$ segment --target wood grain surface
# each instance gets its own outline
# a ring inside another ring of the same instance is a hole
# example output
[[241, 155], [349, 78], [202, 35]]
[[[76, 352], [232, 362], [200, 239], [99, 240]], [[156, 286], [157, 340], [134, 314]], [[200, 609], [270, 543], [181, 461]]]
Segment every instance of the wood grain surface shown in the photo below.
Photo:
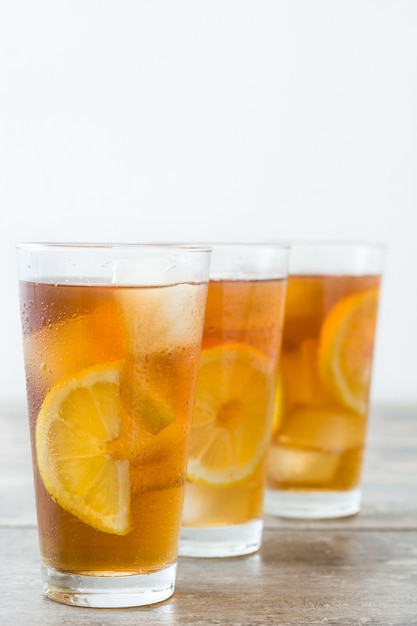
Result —
[[0, 625], [119, 626], [138, 624], [165, 625], [255, 626], [289, 624], [334, 625], [417, 625], [417, 407], [375, 408], [371, 414], [363, 481], [363, 506], [359, 515], [347, 519], [315, 521], [289, 520], [265, 516], [264, 542], [260, 551], [248, 557], [225, 559], [179, 559], [176, 592], [170, 600], [152, 607], [116, 610], [90, 609], [64, 606], [43, 597], [40, 588], [39, 557], [26, 410], [22, 402], [2, 402], [0, 408]]

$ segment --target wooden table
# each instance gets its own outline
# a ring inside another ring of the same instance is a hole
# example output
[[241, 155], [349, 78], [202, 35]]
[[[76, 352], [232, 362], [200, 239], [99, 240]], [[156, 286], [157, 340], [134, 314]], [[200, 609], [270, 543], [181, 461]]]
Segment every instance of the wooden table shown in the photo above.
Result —
[[364, 491], [363, 508], [359, 515], [347, 519], [310, 522], [265, 518], [264, 544], [258, 554], [247, 557], [228, 559], [179, 559], [176, 593], [170, 600], [152, 607], [119, 610], [87, 609], [61, 605], [42, 596], [40, 589], [39, 558], [26, 411], [23, 403], [4, 403], [0, 404], [1, 435], [0, 446], [0, 626], [35, 625], [118, 626], [144, 624], [148, 626], [168, 624], [226, 626], [296, 624], [353, 624], [404, 625], [417, 624], [417, 408], [410, 407], [375, 409], [371, 414], [363, 487]]

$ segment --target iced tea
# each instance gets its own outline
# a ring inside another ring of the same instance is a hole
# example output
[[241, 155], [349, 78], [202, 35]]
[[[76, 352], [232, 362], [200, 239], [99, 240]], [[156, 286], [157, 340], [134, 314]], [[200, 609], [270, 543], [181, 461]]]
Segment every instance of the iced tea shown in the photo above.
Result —
[[220, 529], [229, 526], [236, 542], [239, 536], [239, 528], [261, 519], [265, 479], [264, 473], [274, 404], [274, 383], [280, 346], [286, 281], [281, 279], [265, 280], [210, 280], [208, 294], [199, 373], [193, 419], [183, 519], [183, 537], [190, 537], [191, 550], [186, 552], [186, 545], [180, 544], [180, 553], [202, 556], [218, 555], [221, 545], [206, 545], [206, 554], [199, 554], [197, 547], [193, 553], [191, 529]]
[[[151, 279], [145, 281], [146, 286], [131, 286], [129, 277], [138, 270], [133, 261], [119, 277], [116, 262], [112, 281], [105, 283], [68, 279], [20, 281], [20, 294], [27, 389], [42, 565], [47, 595], [60, 601], [91, 606], [128, 606], [158, 601], [167, 579], [166, 597], [172, 594], [178, 545], [192, 409], [201, 343], [207, 283], [201, 282], [164, 283], [154, 286]], [[152, 574], [170, 571], [169, 577], [156, 580], [155, 590]], [[81, 589], [64, 589], [78, 582]]]
[[268, 462], [268, 490], [284, 492], [339, 492], [353, 489], [359, 485], [363, 457], [380, 282], [379, 275], [289, 275], [282, 348], [277, 391], [277, 402]]

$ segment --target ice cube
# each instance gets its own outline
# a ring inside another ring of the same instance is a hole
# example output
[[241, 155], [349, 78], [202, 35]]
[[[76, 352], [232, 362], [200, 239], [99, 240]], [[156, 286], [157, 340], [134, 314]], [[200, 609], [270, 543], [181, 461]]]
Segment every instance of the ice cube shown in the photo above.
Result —
[[118, 293], [118, 298], [123, 314], [130, 345], [130, 350], [134, 353], [154, 352], [191, 344], [200, 340], [205, 291], [206, 287], [192, 283], [194, 276], [194, 269], [187, 264], [160, 257], [149, 257], [138, 260], [120, 260], [114, 264], [112, 283], [121, 287]]
[[267, 465], [268, 469], [268, 477], [273, 481], [281, 483], [289, 482], [294, 486], [298, 484], [305, 486], [312, 485], [327, 484], [331, 479], [337, 470], [340, 458], [338, 454], [324, 451], [306, 450], [302, 450], [280, 446], [271, 446], [269, 452]]
[[167, 286], [182, 283], [188, 283], [199, 282], [196, 276], [195, 267], [186, 260], [182, 261], [181, 258], [173, 259], [154, 256], [141, 259], [129, 260], [119, 260], [114, 263], [112, 275], [112, 283], [118, 285], [141, 286]]
[[211, 509], [210, 500], [207, 496], [206, 491], [202, 486], [187, 482], [185, 495], [182, 520], [184, 525], [196, 525], [205, 523], [210, 517]]
[[64, 377], [74, 374], [82, 369], [100, 362], [120, 359], [123, 355], [123, 336], [117, 309], [113, 303], [104, 302], [87, 313], [74, 317], [68, 318], [37, 330], [24, 338], [25, 363], [27, 374], [32, 383], [39, 385], [42, 393]]
[[314, 407], [319, 407], [332, 402], [332, 398], [325, 388], [321, 380], [318, 369], [318, 359], [317, 355], [318, 345], [318, 341], [314, 340], [307, 340], [302, 342], [300, 346], [293, 350], [283, 352], [281, 359], [281, 364], [285, 389], [286, 400], [288, 405], [308, 405]]
[[159, 352], [194, 344], [199, 342], [201, 338], [206, 286], [187, 284], [177, 284], [172, 286], [158, 287], [120, 288], [117, 295], [125, 322], [130, 350], [134, 354]]
[[337, 407], [333, 408], [315, 408], [305, 407], [294, 410], [287, 416], [278, 436], [278, 440], [286, 446], [301, 448], [312, 448], [332, 452], [342, 452], [349, 449], [362, 446], [365, 435], [366, 422], [363, 416]]
[[222, 525], [230, 523], [230, 517], [234, 523], [242, 523], [253, 517], [253, 511], [263, 507], [258, 497], [259, 489], [252, 490], [246, 486], [239, 485], [226, 489], [191, 482], [187, 481], [186, 486], [182, 521], [185, 526], [212, 525]]
[[86, 355], [86, 340], [88, 329], [88, 317], [84, 315], [68, 319], [37, 330], [24, 338], [24, 345], [26, 373], [31, 383], [40, 387], [40, 391], [44, 393], [54, 384], [66, 376], [74, 373], [89, 364]]
[[161, 286], [172, 285], [181, 282], [181, 270], [172, 260], [159, 257], [152, 257], [138, 260], [120, 260], [115, 262], [113, 269], [112, 283], [119, 285], [142, 286]]

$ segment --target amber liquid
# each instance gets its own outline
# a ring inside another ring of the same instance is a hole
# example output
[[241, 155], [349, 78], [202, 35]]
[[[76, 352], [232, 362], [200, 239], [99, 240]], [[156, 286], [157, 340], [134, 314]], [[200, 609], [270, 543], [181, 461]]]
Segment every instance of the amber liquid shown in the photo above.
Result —
[[[223, 280], [211, 280], [209, 284], [203, 336], [203, 349], [225, 344], [240, 343], [257, 348], [267, 357], [271, 366], [271, 372], [275, 372], [281, 343], [283, 313], [286, 287], [286, 281], [280, 280], [241, 281]], [[227, 487], [198, 484], [187, 480], [183, 517], [183, 525], [189, 527], [241, 524], [262, 517], [265, 476], [265, 463], [261, 461], [250, 475], [236, 485]], [[270, 410], [264, 415], [266, 431], [270, 429], [273, 411], [274, 393], [271, 388]]]
[[361, 472], [366, 429], [369, 388], [371, 380], [371, 371], [363, 372], [365, 387], [364, 410], [360, 411], [350, 409], [334, 395], [320, 374], [318, 363], [318, 349], [321, 330], [327, 315], [338, 302], [354, 294], [379, 289], [381, 279], [377, 276], [289, 276], [282, 347], [278, 381], [276, 422], [273, 432], [268, 462], [268, 473], [267, 484], [269, 489], [316, 491], [340, 491], [352, 489], [359, 484]]
[[[140, 336], [151, 337], [154, 312], [147, 316], [151, 291], [159, 290], [159, 296], [164, 299], [164, 290], [172, 290], [177, 287], [142, 288], [109, 286], [62, 285], [22, 282], [20, 286], [21, 307], [31, 435], [41, 552], [44, 563], [59, 570], [93, 575], [136, 574], [158, 570], [176, 560], [185, 479], [186, 461], [192, 406], [201, 341], [201, 328], [186, 328], [182, 334], [155, 337], [155, 352], [147, 347], [144, 353], [140, 348]], [[122, 424], [125, 446], [112, 442], [115, 456], [128, 458], [130, 466], [130, 498], [132, 530], [123, 536], [101, 531], [83, 522], [57, 504], [45, 488], [37, 466], [35, 431], [38, 413], [47, 392], [55, 383], [88, 367], [121, 360], [125, 363], [120, 385], [121, 402], [128, 406], [134, 394], [137, 379], [146, 382], [175, 413], [175, 420], [155, 435], [135, 428], [135, 441], [129, 439], [130, 423]], [[190, 291], [195, 290], [195, 320], [203, 315], [206, 287], [202, 285], [189, 285]]]

